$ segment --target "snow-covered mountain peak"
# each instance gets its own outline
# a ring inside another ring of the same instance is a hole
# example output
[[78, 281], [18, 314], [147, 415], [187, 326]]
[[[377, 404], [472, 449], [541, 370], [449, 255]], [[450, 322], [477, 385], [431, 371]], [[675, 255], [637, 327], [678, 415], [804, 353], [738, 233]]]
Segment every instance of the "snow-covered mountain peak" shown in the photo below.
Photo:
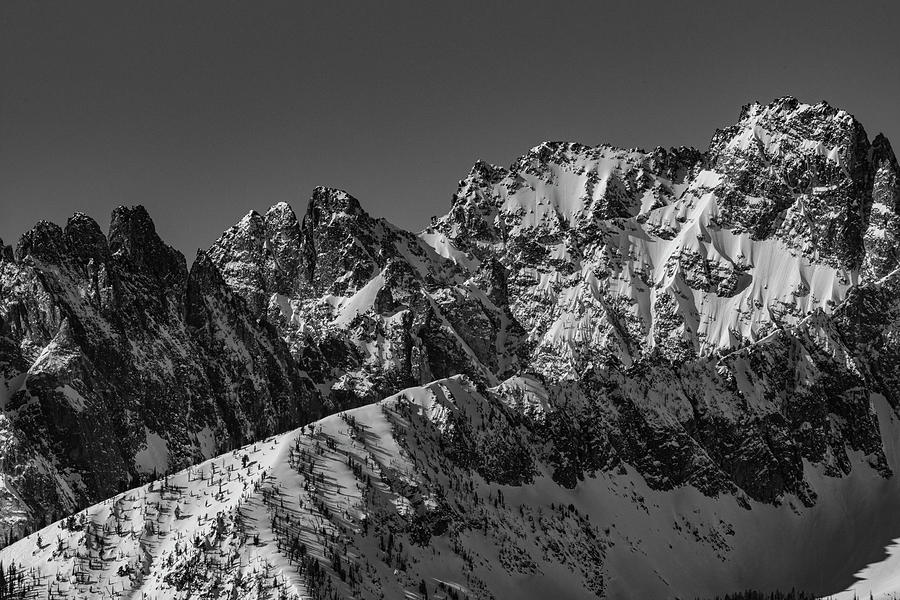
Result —
[[140, 205], [134, 206], [118, 206], [113, 210], [110, 223], [109, 240], [113, 254], [122, 254], [126, 256], [136, 254], [138, 249], [151, 249], [164, 244], [155, 230], [155, 225], [146, 209]]
[[279, 201], [272, 205], [266, 212], [267, 215], [272, 215], [273, 219], [278, 216], [289, 219], [289, 214], [295, 216], [292, 218], [296, 219], [294, 212], [289, 203], [283, 201]]
[[787, 115], [812, 109], [817, 111], [847, 114], [845, 111], [832, 107], [828, 101], [822, 100], [815, 104], [805, 103], [791, 95], [785, 95], [774, 99], [767, 103], [757, 100], [744, 105], [740, 110], [739, 120], [765, 113], [773, 114], [778, 113], [783, 115]]
[[[789, 97], [766, 104], [746, 105], [737, 124], [716, 132], [706, 153], [685, 147], [647, 152], [565, 142], [546, 142], [529, 150], [507, 170], [477, 168], [462, 181], [448, 213], [422, 235], [439, 253], [471, 268], [495, 257], [514, 273], [508, 279], [526, 286], [512, 294], [512, 310], [523, 325], [557, 353], [589, 337], [627, 363], [635, 358], [632, 349], [662, 347], [670, 357], [733, 348], [762, 337], [777, 323], [790, 322], [817, 308], [829, 311], [859, 277], [867, 247], [873, 249], [865, 271], [885, 275], [898, 262], [889, 242], [896, 239], [897, 168], [885, 139], [870, 145], [864, 129], [849, 113], [824, 103], [809, 105]], [[599, 299], [604, 315], [573, 317]], [[662, 339], [654, 325], [675, 317]], [[560, 303], [550, 312], [542, 302]]]
[[128, 263], [143, 272], [175, 286], [182, 286], [186, 280], [187, 268], [185, 258], [181, 253], [164, 242], [156, 232], [155, 225], [145, 207], [138, 205], [133, 207], [120, 206], [114, 209], [112, 213], [108, 238], [109, 249], [112, 256]]
[[356, 198], [344, 190], [322, 186], [317, 186], [313, 191], [312, 195], [307, 208], [306, 218], [311, 218], [316, 226], [323, 218], [344, 215], [368, 216]]
[[[480, 256], [479, 246], [496, 244], [517, 237], [566, 236], [569, 230], [592, 236], [601, 221], [622, 217], [634, 216], [672, 201], [676, 192], [671, 182], [653, 171], [653, 156], [638, 150], [624, 150], [605, 145], [592, 147], [570, 142], [544, 142], [517, 159], [508, 170], [478, 163], [461, 183], [452, 203], [450, 213], [435, 223], [435, 229], [448, 236], [460, 248]], [[684, 171], [672, 165], [667, 165], [670, 170]]]
[[98, 223], [92, 218], [81, 212], [77, 212], [68, 219], [64, 231], [64, 236], [70, 257], [85, 263], [92, 260], [101, 262], [107, 260], [109, 256], [109, 244]]
[[897, 160], [891, 144], [887, 137], [883, 133], [879, 132], [873, 140], [872, 143], [873, 152], [877, 158], [881, 158], [891, 160], [895, 162]]
[[715, 166], [722, 157], [733, 153], [759, 153], [771, 159], [782, 158], [788, 160], [801, 158], [810, 159], [823, 156], [827, 162], [840, 165], [842, 161], [852, 161], [856, 144], [868, 144], [864, 128], [853, 116], [824, 102], [813, 105], [802, 103], [790, 96], [765, 104], [755, 103], [744, 107], [739, 120], [736, 124], [718, 131], [712, 140], [709, 152], [711, 165]]
[[481, 159], [477, 159], [471, 168], [466, 178], [461, 181], [472, 180], [480, 180], [489, 183], [494, 183], [503, 177], [508, 173], [507, 168], [489, 163]]
[[251, 211], [237, 223], [224, 232], [208, 251], [208, 255], [216, 264], [227, 282], [248, 304], [255, 313], [261, 311], [267, 304], [268, 296], [260, 292], [266, 278], [264, 274], [266, 257], [266, 223], [264, 217], [255, 211]]
[[281, 201], [273, 205], [266, 211], [264, 219], [267, 229], [272, 233], [269, 235], [282, 235], [288, 231], [297, 229], [299, 226], [299, 222], [295, 213], [291, 206], [286, 202]]
[[58, 261], [65, 252], [65, 248], [62, 229], [54, 223], [44, 220], [40, 220], [32, 228], [21, 236], [16, 247], [16, 258], [21, 260], [31, 257], [52, 262]]
[[268, 270], [273, 273], [272, 287], [280, 293], [285, 293], [293, 288], [302, 266], [302, 234], [301, 225], [295, 213], [289, 204], [285, 202], [278, 202], [267, 211], [264, 218], [265, 224], [265, 241], [266, 261], [273, 264]]
[[815, 261], [845, 269], [859, 269], [865, 256], [863, 240], [872, 204], [874, 176], [877, 167], [873, 162], [873, 148], [862, 125], [851, 114], [824, 103], [813, 105], [801, 103], [793, 98], [783, 98], [767, 105], [753, 104], [746, 108], [737, 124], [718, 131], [712, 138], [708, 155], [708, 166], [723, 177], [717, 192], [722, 225], [749, 232], [756, 239], [775, 237]]
[[49, 221], [40, 221], [30, 230], [21, 236], [18, 246], [17, 254], [19, 261], [29, 257], [55, 264], [60, 264], [71, 260], [85, 262], [91, 260], [102, 261], [107, 259], [109, 255], [108, 242], [100, 227], [94, 219], [77, 211], [68, 219], [64, 229]]
[[255, 210], [251, 210], [236, 223], [234, 227], [241, 229], [250, 229], [259, 223], [263, 223], [263, 218], [261, 214]]

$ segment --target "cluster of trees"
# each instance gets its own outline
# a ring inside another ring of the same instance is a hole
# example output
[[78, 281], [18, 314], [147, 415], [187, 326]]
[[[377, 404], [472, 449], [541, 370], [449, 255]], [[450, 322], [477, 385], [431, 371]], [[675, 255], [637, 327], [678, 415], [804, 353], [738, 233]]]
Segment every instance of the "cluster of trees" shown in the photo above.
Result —
[[25, 576], [25, 572], [14, 563], [10, 563], [6, 568], [0, 561], [0, 600], [6, 600], [21, 599], [26, 597], [29, 591], [29, 586]]
[[396, 545], [393, 531], [388, 528], [388, 533], [387, 540], [382, 534], [379, 539], [379, 549], [383, 553], [383, 560], [387, 565], [392, 566], [401, 571], [406, 571], [408, 566], [408, 556], [404, 549], [403, 541], [398, 539]]

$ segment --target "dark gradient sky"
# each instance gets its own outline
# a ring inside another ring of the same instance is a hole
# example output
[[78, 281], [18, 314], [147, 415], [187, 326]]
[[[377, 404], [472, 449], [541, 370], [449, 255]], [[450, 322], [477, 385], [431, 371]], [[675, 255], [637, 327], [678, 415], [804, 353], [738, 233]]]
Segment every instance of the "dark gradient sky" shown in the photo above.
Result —
[[646, 147], [687, 144], [705, 148], [714, 129], [734, 122], [743, 103], [791, 94], [809, 102], [824, 99], [857, 115], [872, 136], [880, 130], [900, 141], [900, 3], [896, 2], [541, 2], [167, 2], [43, 2], [4, 0], [0, 3], [0, 236], [9, 244], [40, 218], [61, 223], [76, 209], [92, 214], [106, 229], [111, 209], [118, 204], [145, 204], [163, 237], [192, 258], [197, 247], [205, 247], [250, 209], [264, 210], [276, 201], [289, 201], [300, 217], [314, 185], [341, 187], [358, 197], [368, 210], [408, 229], [421, 229], [431, 215], [444, 213], [457, 183], [477, 158], [504, 165], [543, 139], [558, 139]]

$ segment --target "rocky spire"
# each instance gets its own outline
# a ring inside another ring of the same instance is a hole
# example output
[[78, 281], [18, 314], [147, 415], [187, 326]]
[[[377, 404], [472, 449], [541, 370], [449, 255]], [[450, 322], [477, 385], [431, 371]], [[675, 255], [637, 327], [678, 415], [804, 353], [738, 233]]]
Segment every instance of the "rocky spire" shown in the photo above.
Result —
[[224, 232], [209, 249], [208, 256], [216, 265], [227, 283], [245, 300], [254, 314], [260, 314], [266, 307], [270, 292], [268, 284], [266, 250], [266, 228], [264, 218], [256, 211], [250, 211], [237, 223]]
[[872, 206], [869, 216], [864, 240], [866, 256], [864, 270], [866, 276], [873, 279], [879, 279], [900, 266], [900, 166], [889, 142], [885, 136], [878, 134], [872, 144], [871, 161], [873, 172]]
[[270, 286], [272, 291], [284, 294], [290, 294], [295, 287], [301, 268], [301, 259], [302, 231], [298, 220], [292, 208], [285, 202], [279, 202], [271, 207], [264, 216], [265, 228], [267, 271], [272, 280]]
[[16, 249], [16, 257], [19, 261], [29, 257], [49, 263], [57, 263], [62, 260], [66, 252], [62, 229], [56, 224], [42, 219], [30, 230], [21, 236]]
[[77, 212], [68, 219], [64, 232], [64, 238], [69, 256], [78, 261], [85, 263], [92, 260], [104, 262], [109, 259], [109, 245], [106, 237], [95, 220], [81, 212]]
[[144, 207], [139, 205], [134, 207], [118, 206], [112, 214], [108, 239], [110, 252], [117, 260], [124, 261], [143, 273], [149, 274], [166, 283], [180, 287], [185, 284], [187, 273], [186, 262], [182, 254], [162, 241], [155, 230], [155, 225]]
[[363, 210], [358, 200], [343, 190], [324, 187], [315, 187], [301, 224], [302, 234], [302, 272], [312, 294], [322, 294], [341, 278], [340, 290], [358, 288], [383, 266], [385, 259], [381, 256], [380, 247], [385, 240], [377, 234], [384, 232], [383, 227]]

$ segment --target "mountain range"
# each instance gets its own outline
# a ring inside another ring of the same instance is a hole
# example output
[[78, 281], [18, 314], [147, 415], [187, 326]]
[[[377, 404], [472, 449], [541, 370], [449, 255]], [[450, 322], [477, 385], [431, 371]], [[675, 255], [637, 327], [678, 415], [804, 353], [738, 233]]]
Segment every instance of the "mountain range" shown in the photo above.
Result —
[[0, 559], [33, 597], [396, 598], [701, 597], [749, 588], [841, 593], [866, 566], [855, 593], [900, 591], [889, 546], [900, 530], [896, 505], [900, 384], [900, 166], [885, 136], [870, 139], [862, 125], [843, 109], [786, 98], [743, 106], [736, 124], [714, 132], [708, 147], [642, 150], [546, 141], [504, 168], [477, 161], [452, 197], [449, 212], [415, 235], [367, 213], [358, 200], [342, 190], [316, 187], [301, 219], [286, 202], [247, 215], [188, 263], [161, 239], [143, 207], [117, 207], [106, 235], [92, 218], [77, 212], [64, 227], [41, 221], [0, 258], [0, 538], [9, 542]]

